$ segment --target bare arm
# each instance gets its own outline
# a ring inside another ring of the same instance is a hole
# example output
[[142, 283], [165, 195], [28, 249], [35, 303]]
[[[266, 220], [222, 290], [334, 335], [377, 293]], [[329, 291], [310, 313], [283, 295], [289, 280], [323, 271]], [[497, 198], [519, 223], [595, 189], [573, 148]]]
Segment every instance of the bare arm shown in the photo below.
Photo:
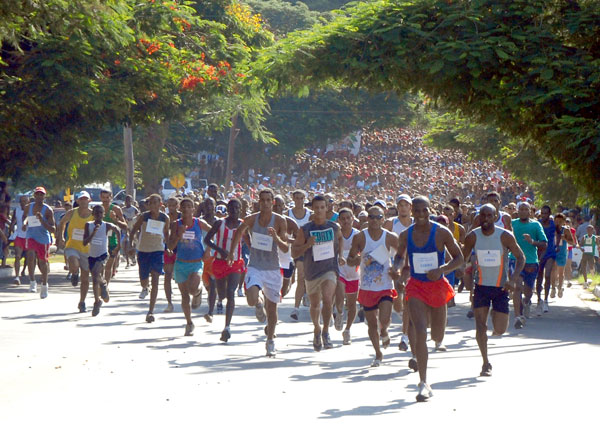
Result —
[[316, 238], [313, 236], [307, 239], [303, 232], [302, 228], [299, 228], [297, 236], [292, 245], [292, 257], [295, 258], [302, 256], [308, 249], [314, 245]]
[[217, 220], [213, 225], [213, 227], [209, 230], [204, 239], [204, 244], [217, 252], [219, 252], [223, 258], [227, 258], [229, 253], [224, 249], [217, 246], [212, 240], [218, 231], [221, 225], [222, 220]]
[[364, 249], [366, 242], [366, 240], [363, 232], [360, 232], [353, 237], [351, 248], [348, 256], [347, 263], [350, 266], [356, 266], [360, 265], [361, 261], [361, 253]]
[[280, 250], [286, 254], [289, 250], [289, 246], [287, 242], [287, 225], [286, 221], [284, 217], [278, 215], [276, 218], [275, 228], [269, 228], [269, 234], [274, 238], [275, 242]]

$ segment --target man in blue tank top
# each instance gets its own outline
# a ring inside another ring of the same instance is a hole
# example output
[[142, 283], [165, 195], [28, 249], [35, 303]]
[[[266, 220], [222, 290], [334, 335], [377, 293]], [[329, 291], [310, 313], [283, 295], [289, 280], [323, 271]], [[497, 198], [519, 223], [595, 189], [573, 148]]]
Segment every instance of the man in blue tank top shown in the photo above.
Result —
[[[540, 250], [539, 256], [541, 260], [540, 261], [538, 273], [536, 281], [536, 292], [538, 301], [537, 314], [539, 316], [549, 311], [548, 302], [552, 278], [552, 272], [557, 254], [555, 240], [556, 226], [554, 221], [551, 216], [551, 208], [545, 204], [540, 210], [540, 217], [539, 221], [543, 229], [547, 239], [547, 246], [545, 250]], [[544, 290], [544, 297], [542, 300], [542, 283]]]
[[[414, 224], [400, 234], [397, 253], [391, 273], [394, 279], [399, 279], [404, 260], [404, 256], [408, 256], [411, 273], [405, 291], [410, 316], [409, 337], [411, 348], [417, 358], [409, 361], [409, 367], [419, 372], [420, 379], [417, 398], [418, 402], [426, 401], [433, 395], [430, 387], [426, 381], [427, 361], [428, 363], [427, 334], [428, 317], [431, 317], [431, 328], [432, 340], [439, 342], [443, 341], [445, 331], [447, 314], [447, 302], [454, 297], [454, 291], [444, 276], [460, 267], [464, 260], [463, 255], [453, 236], [447, 228], [430, 221], [430, 200], [423, 196], [418, 196], [412, 200], [412, 212], [414, 219]], [[445, 263], [445, 249], [453, 259]]]

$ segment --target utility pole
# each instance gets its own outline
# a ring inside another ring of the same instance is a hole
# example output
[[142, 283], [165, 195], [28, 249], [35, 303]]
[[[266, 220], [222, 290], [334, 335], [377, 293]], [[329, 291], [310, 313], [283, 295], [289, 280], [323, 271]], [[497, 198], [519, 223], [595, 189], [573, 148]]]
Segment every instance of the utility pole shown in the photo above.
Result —
[[232, 176], [231, 174], [233, 162], [234, 148], [234, 142], [240, 131], [237, 127], [238, 114], [239, 113], [235, 112], [232, 118], [232, 124], [230, 130], [228, 146], [228, 151], [226, 167], [225, 182], [225, 187], [228, 188]]
[[135, 197], [134, 172], [134, 161], [133, 148], [132, 133], [132, 129], [128, 123], [125, 123], [123, 130], [123, 137], [125, 160], [126, 182], [126, 194], [131, 196], [135, 201]]

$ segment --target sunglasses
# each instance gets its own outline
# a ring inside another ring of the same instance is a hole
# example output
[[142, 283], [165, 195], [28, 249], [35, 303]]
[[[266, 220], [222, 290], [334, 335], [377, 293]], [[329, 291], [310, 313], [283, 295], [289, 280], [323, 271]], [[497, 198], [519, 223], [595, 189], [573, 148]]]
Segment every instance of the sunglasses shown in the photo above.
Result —
[[368, 218], [370, 219], [379, 220], [377, 219], [382, 219], [383, 217], [383, 215], [368, 215]]

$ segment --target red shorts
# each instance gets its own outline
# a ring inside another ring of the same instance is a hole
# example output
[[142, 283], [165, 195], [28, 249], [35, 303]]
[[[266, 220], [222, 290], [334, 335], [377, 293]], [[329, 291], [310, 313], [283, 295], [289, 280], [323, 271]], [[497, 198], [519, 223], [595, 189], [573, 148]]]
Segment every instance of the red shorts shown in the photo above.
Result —
[[341, 282], [345, 284], [345, 293], [348, 294], [352, 294], [358, 292], [359, 288], [359, 279], [350, 281], [345, 279], [345, 278], [340, 275], [338, 278]]
[[164, 252], [163, 258], [164, 260], [164, 264], [174, 264], [176, 260], [176, 253], [173, 253], [173, 255], [169, 255], [166, 249]]
[[39, 260], [48, 261], [49, 257], [49, 250], [50, 244], [42, 244], [31, 238], [26, 238], [26, 249], [27, 251], [31, 250], [35, 251], [36, 255]]
[[214, 278], [215, 277], [213, 271], [213, 263], [215, 259], [214, 255], [209, 257], [206, 257], [202, 260], [204, 260], [204, 267], [202, 276], [202, 280], [204, 284], [207, 289], [210, 284], [210, 278]]
[[216, 279], [221, 279], [226, 277], [231, 274], [236, 273], [243, 273], [246, 269], [245, 264], [243, 258], [233, 262], [231, 266], [229, 266], [226, 260], [219, 259], [215, 259], [212, 265], [212, 271]]
[[26, 239], [21, 237], [16, 237], [16, 239], [14, 241], [14, 246], [15, 248], [18, 247], [22, 249], [22, 250], [26, 250]]
[[413, 298], [418, 298], [426, 304], [432, 307], [439, 307], [444, 306], [447, 302], [453, 298], [455, 294], [453, 289], [446, 278], [444, 277], [436, 281], [428, 282], [423, 282], [412, 277], [410, 277], [406, 286], [406, 300]]
[[387, 289], [389, 290], [375, 291], [370, 291], [360, 290], [358, 294], [358, 302], [365, 307], [370, 308], [378, 305], [381, 299], [385, 297], [392, 298], [392, 299], [396, 298], [398, 294], [395, 289]]

